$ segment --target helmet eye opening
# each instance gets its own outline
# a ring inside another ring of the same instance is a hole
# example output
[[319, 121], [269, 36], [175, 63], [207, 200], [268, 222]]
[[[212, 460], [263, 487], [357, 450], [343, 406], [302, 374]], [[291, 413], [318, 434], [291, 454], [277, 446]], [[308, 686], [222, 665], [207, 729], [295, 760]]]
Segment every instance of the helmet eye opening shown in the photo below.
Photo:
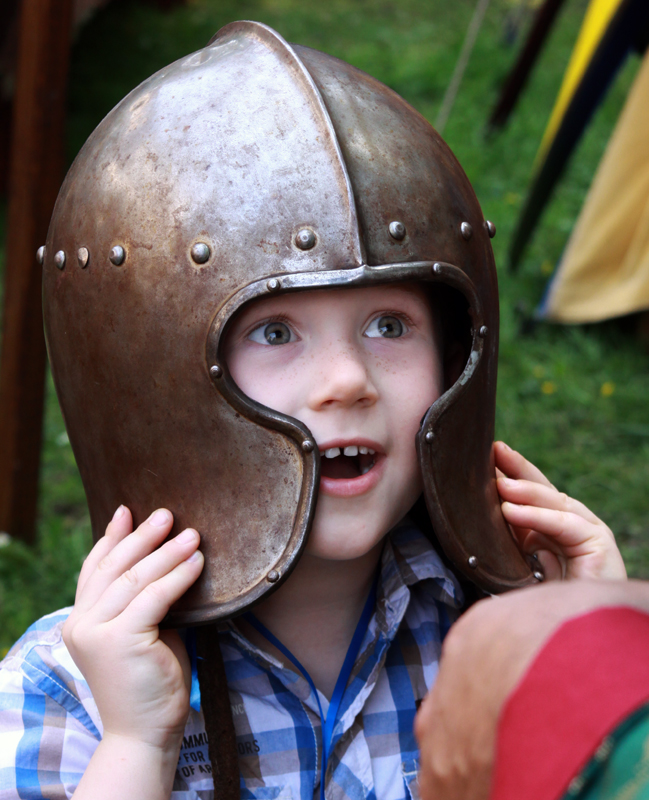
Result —
[[444, 284], [436, 284], [431, 287], [431, 304], [433, 317], [438, 327], [438, 339], [441, 345], [444, 373], [444, 392], [448, 391], [458, 380], [468, 363], [473, 345], [473, 323], [471, 315], [469, 302], [464, 294], [455, 288]]

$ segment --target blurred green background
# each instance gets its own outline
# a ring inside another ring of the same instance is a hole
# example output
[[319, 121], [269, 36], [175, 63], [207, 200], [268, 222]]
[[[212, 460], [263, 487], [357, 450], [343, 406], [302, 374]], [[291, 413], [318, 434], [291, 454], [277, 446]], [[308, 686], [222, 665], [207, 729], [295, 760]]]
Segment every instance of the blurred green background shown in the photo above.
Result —
[[[495, 137], [485, 138], [485, 124], [501, 84], [513, 62], [531, 21], [532, 0], [492, 0], [444, 134], [472, 181], [486, 216], [497, 224], [498, 233], [493, 242], [499, 268], [502, 322], [496, 434], [536, 463], [558, 487], [587, 504], [614, 529], [631, 575], [649, 578], [649, 504], [644, 497], [649, 475], [649, 357], [630, 320], [589, 327], [561, 327], [530, 323], [530, 317], [571, 230], [640, 60], [632, 58], [616, 81], [570, 165], [517, 274], [506, 271], [505, 254], [531, 175], [532, 164], [588, 1], [568, 0], [509, 127]], [[128, 91], [160, 67], [204, 45], [218, 28], [235, 19], [255, 19], [271, 25], [290, 41], [315, 47], [337, 56], [374, 75], [401, 94], [433, 122], [452, 74], [476, 0], [329, 0], [319, 3], [288, 0], [190, 0], [166, 13], [140, 2], [112, 2], [79, 30], [73, 48], [68, 127], [68, 154], [70, 161], [98, 122]], [[90, 547], [90, 529], [84, 495], [52, 385], [48, 380], [38, 545], [32, 550], [0, 533], [0, 654], [40, 615], [71, 602], [81, 562]], [[0, 212], [0, 276], [5, 209]]]

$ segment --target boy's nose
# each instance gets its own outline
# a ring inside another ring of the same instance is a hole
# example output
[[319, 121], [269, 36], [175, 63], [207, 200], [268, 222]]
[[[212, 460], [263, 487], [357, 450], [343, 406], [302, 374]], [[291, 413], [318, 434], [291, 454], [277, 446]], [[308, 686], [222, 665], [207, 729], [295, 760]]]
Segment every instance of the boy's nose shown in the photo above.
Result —
[[322, 368], [314, 376], [309, 395], [309, 405], [314, 411], [334, 407], [371, 406], [377, 401], [378, 394], [366, 364], [357, 352], [352, 349], [341, 349], [322, 360]]

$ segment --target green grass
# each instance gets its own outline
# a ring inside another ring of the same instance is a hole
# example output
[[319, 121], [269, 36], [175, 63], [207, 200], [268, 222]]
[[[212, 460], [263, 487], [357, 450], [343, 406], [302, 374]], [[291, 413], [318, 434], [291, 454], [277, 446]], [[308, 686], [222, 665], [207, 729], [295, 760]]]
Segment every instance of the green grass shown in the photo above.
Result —
[[[644, 498], [649, 472], [648, 355], [633, 336], [612, 324], [587, 328], [531, 326], [526, 321], [540, 298], [548, 276], [543, 273], [559, 258], [637, 68], [637, 59], [630, 61], [594, 119], [553, 200], [516, 276], [504, 269], [506, 251], [529, 182], [533, 160], [586, 6], [586, 0], [571, 0], [564, 10], [508, 129], [486, 141], [483, 128], [500, 85], [517, 52], [505, 42], [505, 27], [515, 12], [513, 0], [493, 0], [444, 135], [471, 178], [486, 214], [499, 228], [494, 243], [501, 285], [502, 317], [497, 433], [539, 465], [556, 485], [586, 503], [615, 529], [631, 574], [649, 578], [649, 505]], [[392, 86], [433, 122], [448, 83], [473, 9], [475, 0], [399, 0], [331, 0], [319, 4], [293, 0], [194, 0], [164, 15], [145, 5], [114, 1], [79, 32], [73, 50], [67, 154], [71, 159], [102, 116], [135, 85], [164, 64], [204, 45], [219, 27], [233, 19], [257, 19], [274, 27], [290, 41], [314, 46], [347, 60]], [[0, 653], [37, 616], [71, 601], [81, 561], [90, 544], [89, 523], [82, 490], [52, 386], [48, 383], [38, 544], [32, 551], [14, 540], [0, 549]]]

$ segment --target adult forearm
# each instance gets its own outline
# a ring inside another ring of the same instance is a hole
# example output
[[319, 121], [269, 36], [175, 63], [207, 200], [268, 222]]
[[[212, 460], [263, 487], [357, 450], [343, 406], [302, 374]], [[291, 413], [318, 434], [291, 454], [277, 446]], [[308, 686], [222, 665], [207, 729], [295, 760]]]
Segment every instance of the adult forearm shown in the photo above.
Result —
[[169, 800], [172, 790], [174, 777], [178, 761], [181, 741], [174, 743], [165, 748], [161, 748], [126, 737], [111, 735], [106, 735], [99, 744], [73, 796], [75, 800], [113, 800], [118, 797], [122, 800]]

